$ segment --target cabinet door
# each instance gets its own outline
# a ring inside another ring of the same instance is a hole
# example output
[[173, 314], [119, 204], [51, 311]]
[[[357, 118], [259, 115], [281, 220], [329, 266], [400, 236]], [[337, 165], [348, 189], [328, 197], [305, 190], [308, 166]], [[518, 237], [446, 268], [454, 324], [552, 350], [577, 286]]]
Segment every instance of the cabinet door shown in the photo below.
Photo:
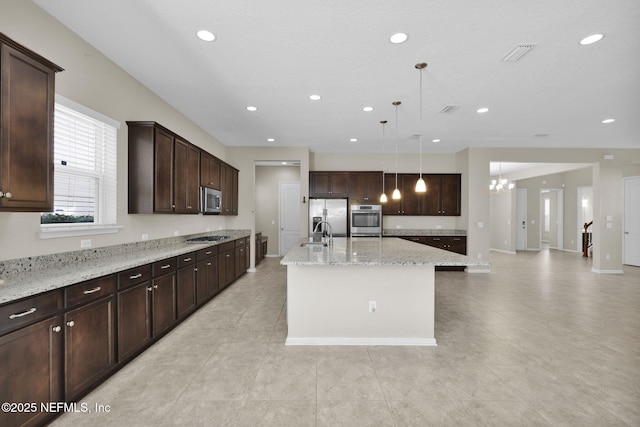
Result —
[[176, 287], [177, 309], [177, 317], [180, 318], [184, 317], [196, 308], [196, 271], [193, 264], [182, 269], [178, 270]]
[[[395, 174], [388, 173], [384, 175], [384, 189], [387, 196], [388, 201], [382, 204], [383, 208], [383, 215], [397, 215], [401, 214], [401, 200], [393, 200], [391, 196], [395, 188], [396, 184]], [[399, 181], [397, 185], [401, 186], [401, 181]]]
[[448, 174], [442, 176], [441, 185], [441, 215], [452, 216], [461, 216], [461, 174]]
[[155, 129], [154, 181], [154, 212], [165, 213], [172, 213], [174, 210], [174, 183], [173, 176], [174, 154], [174, 140], [173, 136], [156, 127]]
[[123, 291], [118, 294], [118, 355], [121, 362], [138, 351], [150, 342], [152, 338], [151, 321], [151, 293], [153, 289], [150, 281], [147, 281]]
[[63, 368], [62, 363], [63, 329], [61, 319], [56, 316], [41, 321], [32, 325], [0, 337], [0, 401], [5, 402], [11, 402], [20, 403], [33, 402], [37, 404], [37, 412], [0, 412], [0, 425], [5, 426], [32, 425], [43, 425], [45, 420], [51, 416], [47, 412], [40, 412], [40, 403], [58, 402], [63, 400], [62, 383]]
[[231, 193], [232, 200], [231, 201], [231, 215], [238, 215], [238, 206], [239, 200], [238, 202], [239, 186], [239, 175], [237, 170], [231, 168], [231, 176], [232, 180]]
[[433, 174], [424, 174], [423, 177], [427, 187], [427, 191], [424, 195], [423, 214], [426, 215], [441, 215], [441, 176]]
[[221, 166], [220, 174], [221, 180], [222, 202], [222, 208], [221, 215], [231, 215], [233, 207], [233, 170], [230, 166], [223, 163]]
[[348, 195], [350, 204], [366, 204], [367, 182], [367, 178], [366, 174], [362, 173], [350, 173], [348, 179]]
[[217, 256], [213, 257], [207, 258], [197, 263], [197, 304], [201, 304], [217, 294], [218, 290], [218, 275]]
[[311, 197], [348, 197], [347, 184], [347, 172], [310, 172], [310, 179]]
[[246, 248], [247, 247], [243, 246], [235, 249], [235, 260], [236, 258], [235, 267], [235, 275], [234, 279], [236, 279], [242, 275], [246, 272], [245, 263], [245, 256]]
[[220, 164], [219, 160], [212, 156], [208, 153], [201, 151], [201, 174], [200, 185], [220, 190]]
[[379, 203], [379, 198], [381, 194], [382, 190], [382, 184], [383, 176], [382, 172], [374, 172], [365, 174], [365, 180], [366, 184], [364, 190], [364, 202], [367, 204], [375, 204]]
[[232, 250], [221, 252], [219, 256], [219, 284], [220, 290], [224, 289], [231, 283], [235, 280], [236, 275], [235, 264], [235, 251], [233, 248]]
[[176, 280], [176, 273], [163, 276], [153, 279], [152, 306], [152, 324], [153, 336], [156, 337], [170, 328], [176, 320], [176, 292], [175, 288]]
[[65, 332], [65, 397], [67, 401], [73, 400], [81, 393], [91, 386], [116, 365], [115, 349], [115, 336], [114, 297], [110, 297], [85, 305], [64, 314]]
[[200, 175], [199, 168], [199, 151], [186, 142], [179, 139], [175, 139], [175, 151], [174, 184], [175, 192], [174, 197], [175, 213], [198, 213], [198, 199], [199, 179]]
[[49, 212], [53, 210], [53, 124], [55, 71], [48, 67], [0, 41], [1, 56], [0, 61], [0, 93], [2, 94], [0, 108], [0, 191], [11, 196], [0, 197], [0, 210]]
[[399, 176], [399, 181], [401, 181], [401, 195], [402, 197], [401, 202], [402, 208], [401, 213], [404, 215], [422, 215], [422, 207], [424, 203], [424, 194], [415, 192], [415, 185], [419, 177], [419, 174], [403, 174]]

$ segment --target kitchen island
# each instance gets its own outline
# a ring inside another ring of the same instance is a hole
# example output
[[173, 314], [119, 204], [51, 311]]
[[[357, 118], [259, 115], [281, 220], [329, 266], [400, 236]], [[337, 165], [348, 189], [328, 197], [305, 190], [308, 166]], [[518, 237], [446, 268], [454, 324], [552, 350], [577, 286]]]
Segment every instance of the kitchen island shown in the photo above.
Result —
[[304, 242], [290, 250], [280, 262], [287, 267], [287, 314], [288, 328], [287, 345], [396, 345], [433, 346], [437, 344], [434, 334], [435, 266], [469, 266], [488, 265], [487, 262], [397, 238], [335, 238], [333, 246], [308, 245]]

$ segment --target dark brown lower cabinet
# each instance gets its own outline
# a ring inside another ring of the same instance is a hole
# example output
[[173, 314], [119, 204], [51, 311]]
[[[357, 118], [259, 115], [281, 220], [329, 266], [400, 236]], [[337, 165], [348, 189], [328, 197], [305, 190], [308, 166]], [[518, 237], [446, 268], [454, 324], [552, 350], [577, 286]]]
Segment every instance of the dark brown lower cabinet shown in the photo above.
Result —
[[38, 407], [29, 409], [15, 407], [8, 411], [0, 411], [0, 425], [8, 427], [42, 425], [55, 414], [40, 411], [40, 403], [64, 401], [63, 388], [63, 371], [62, 366], [64, 331], [61, 317], [54, 316], [0, 337], [0, 401], [17, 404], [33, 402]]
[[215, 256], [210, 256], [197, 262], [197, 304], [200, 305], [207, 301], [218, 293], [218, 279], [217, 255]]
[[124, 361], [144, 347], [152, 341], [151, 318], [151, 294], [153, 289], [150, 280], [121, 291], [118, 294], [118, 354], [120, 362]]
[[176, 272], [161, 276], [153, 279], [152, 304], [152, 326], [153, 336], [155, 337], [164, 333], [174, 324], [177, 318], [176, 313]]
[[74, 400], [94, 385], [116, 365], [115, 345], [116, 341], [115, 320], [115, 298], [111, 295], [102, 299], [77, 308], [64, 314], [65, 336], [65, 400]]
[[225, 288], [236, 279], [236, 269], [235, 265], [236, 263], [235, 242], [228, 242], [221, 245], [220, 246], [218, 258], [219, 280], [220, 291]]
[[195, 310], [197, 301], [196, 296], [196, 272], [195, 263], [178, 270], [177, 275], [176, 289], [177, 307], [177, 318], [182, 318], [186, 316], [194, 310]]

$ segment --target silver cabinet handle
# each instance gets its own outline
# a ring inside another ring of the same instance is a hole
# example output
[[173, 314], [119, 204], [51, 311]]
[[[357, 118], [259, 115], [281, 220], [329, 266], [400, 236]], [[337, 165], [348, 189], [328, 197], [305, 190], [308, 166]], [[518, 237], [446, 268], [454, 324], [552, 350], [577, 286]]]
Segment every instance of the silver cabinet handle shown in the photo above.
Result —
[[94, 289], [84, 291], [83, 294], [88, 295], [86, 294], [91, 294], [97, 292], [101, 290], [101, 287], [99, 286], [95, 288], [92, 288]]
[[72, 319], [72, 321], [67, 322], [67, 326], [69, 327], [73, 327], [75, 324], [75, 323]]
[[10, 192], [2, 193], [4, 192], [0, 191], [0, 198], [4, 197], [5, 198], [10, 199], [12, 197], [12, 193]]
[[13, 314], [9, 316], [9, 319], [14, 320], [12, 319], [18, 318], [35, 313], [38, 310], [34, 307], [32, 307], [32, 308], [28, 310], [21, 313], [19, 313]]
[[191, 206], [187, 206], [188, 209], [191, 209], [193, 207]]
[[186, 258], [182, 260], [185, 262], [188, 262], [192, 260], [192, 258], [188, 257], [190, 258]]
[[161, 266], [161, 269], [166, 269], [171, 267], [171, 264], [166, 264], [168, 265]]
[[208, 255], [212, 254], [212, 251], [206, 251], [205, 254]]
[[139, 278], [143, 276], [143, 274], [142, 273], [138, 273], [138, 274], [131, 276], [130, 277], [131, 280]]
[[155, 289], [158, 289], [158, 285], [156, 284], [157, 285], [153, 285], [154, 290]]
[[230, 254], [227, 254], [226, 257], [229, 258], [230, 256]]
[[205, 265], [210, 266], [213, 264], [210, 262], [209, 262]]
[[150, 286], [146, 288], [148, 289], [147, 290], [150, 292], [154, 289]]
[[59, 333], [61, 331], [61, 327], [59, 326], [55, 326], [52, 328], [53, 332]]

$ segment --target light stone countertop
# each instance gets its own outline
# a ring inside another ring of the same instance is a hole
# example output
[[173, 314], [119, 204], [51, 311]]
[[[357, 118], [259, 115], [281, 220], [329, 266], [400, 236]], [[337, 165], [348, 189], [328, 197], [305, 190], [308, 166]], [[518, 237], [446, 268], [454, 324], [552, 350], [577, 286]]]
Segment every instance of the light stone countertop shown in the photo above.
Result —
[[[44, 268], [35, 269], [14, 274], [0, 276], [0, 304], [9, 302], [41, 293], [61, 288], [88, 280], [123, 271], [132, 268], [217, 245], [237, 239], [250, 236], [250, 230], [226, 230], [224, 234], [231, 238], [217, 242], [195, 243], [187, 243], [185, 240], [194, 236], [185, 236], [179, 241], [174, 241], [170, 243], [140, 250], [100, 257], [95, 259], [84, 259], [73, 262], [66, 262]], [[117, 245], [113, 249], [117, 252]], [[213, 235], [218, 233], [207, 233]]]
[[334, 238], [333, 246], [302, 246], [306, 239], [302, 240], [300, 245], [296, 246], [289, 251], [281, 261], [282, 265], [421, 265], [446, 266], [489, 266], [489, 262], [478, 260], [462, 255], [398, 238], [373, 238]]
[[453, 229], [404, 229], [383, 229], [383, 236], [467, 236], [467, 230]]

